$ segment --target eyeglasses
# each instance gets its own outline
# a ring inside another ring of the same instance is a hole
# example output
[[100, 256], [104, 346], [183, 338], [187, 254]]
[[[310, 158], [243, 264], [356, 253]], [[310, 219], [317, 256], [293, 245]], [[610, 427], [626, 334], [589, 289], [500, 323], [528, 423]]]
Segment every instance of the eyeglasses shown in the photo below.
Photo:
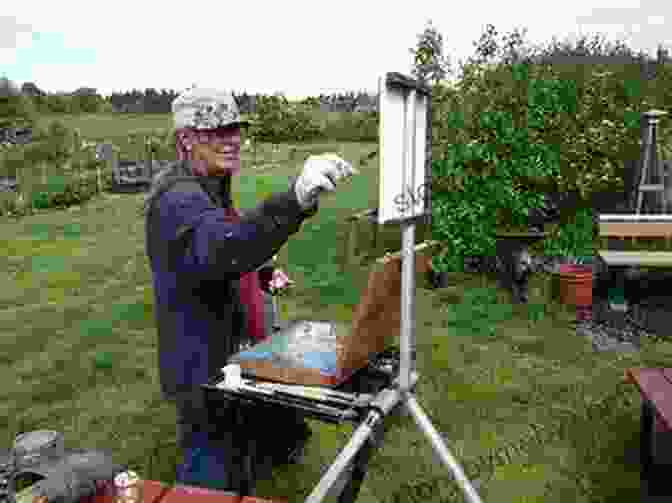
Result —
[[237, 145], [241, 143], [241, 138], [239, 132], [230, 135], [229, 137], [223, 137], [219, 135], [207, 134], [201, 134], [196, 137], [195, 142], [202, 145], [218, 146], [219, 145], [224, 146], [233, 144]]

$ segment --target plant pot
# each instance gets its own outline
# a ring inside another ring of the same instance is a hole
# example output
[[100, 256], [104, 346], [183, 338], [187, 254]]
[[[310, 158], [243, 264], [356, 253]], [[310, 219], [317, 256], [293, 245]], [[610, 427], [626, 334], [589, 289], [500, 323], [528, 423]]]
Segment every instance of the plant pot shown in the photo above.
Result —
[[565, 264], [560, 266], [557, 275], [559, 280], [558, 285], [558, 298], [560, 303], [573, 306], [580, 308], [586, 308], [592, 306], [593, 272], [591, 266], [575, 265], [569, 265]]

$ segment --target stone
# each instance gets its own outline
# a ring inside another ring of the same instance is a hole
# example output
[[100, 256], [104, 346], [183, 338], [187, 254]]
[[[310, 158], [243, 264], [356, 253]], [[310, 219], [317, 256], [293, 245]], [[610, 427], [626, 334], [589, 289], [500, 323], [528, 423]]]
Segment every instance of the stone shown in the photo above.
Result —
[[101, 161], [108, 161], [112, 160], [113, 156], [113, 148], [112, 144], [108, 143], [101, 143], [96, 146], [95, 152], [96, 160]]
[[611, 338], [603, 331], [596, 327], [584, 322], [576, 328], [577, 335], [580, 335], [586, 337], [590, 340], [594, 350], [598, 352], [610, 351], [623, 352], [628, 353], [638, 351], [638, 347], [630, 341], [621, 341]]
[[11, 177], [2, 177], [0, 180], [0, 192], [18, 192], [18, 184], [15, 178]]

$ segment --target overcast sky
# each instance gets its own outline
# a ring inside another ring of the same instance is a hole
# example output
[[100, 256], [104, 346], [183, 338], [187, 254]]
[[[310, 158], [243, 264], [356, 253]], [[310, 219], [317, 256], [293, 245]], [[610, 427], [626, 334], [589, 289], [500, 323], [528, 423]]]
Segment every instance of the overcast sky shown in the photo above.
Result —
[[417, 0], [397, 3], [374, 0], [341, 0], [333, 2], [287, 0], [283, 2], [252, 0], [236, 3], [224, 1], [159, 2], [143, 0], [100, 3], [69, 0], [50, 2], [4, 1], [0, 17], [0, 73], [19, 85], [30, 80], [47, 92], [72, 91], [79, 87], [94, 87], [102, 94], [150, 87], [183, 90], [193, 84], [251, 92], [282, 92], [291, 99], [324, 93], [363, 90], [377, 92], [377, 77], [391, 70], [409, 74], [411, 61], [409, 51], [429, 19], [442, 34], [454, 70], [460, 61], [474, 54], [474, 45], [489, 22], [504, 36], [516, 28], [528, 28], [526, 39], [532, 44], [546, 44], [553, 38], [575, 40], [579, 34], [604, 34], [610, 42], [623, 39], [635, 50], [642, 50], [653, 56], [659, 43], [672, 52], [672, 2], [657, 0], [565, 0], [561, 2], [541, 2], [501, 1], [461, 2]]

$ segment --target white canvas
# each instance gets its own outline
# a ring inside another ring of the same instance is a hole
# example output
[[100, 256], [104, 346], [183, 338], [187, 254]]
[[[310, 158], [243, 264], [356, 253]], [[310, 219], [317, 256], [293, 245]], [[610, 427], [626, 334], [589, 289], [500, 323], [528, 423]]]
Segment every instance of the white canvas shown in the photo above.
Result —
[[[380, 168], [379, 175], [379, 203], [378, 224], [401, 221], [425, 214], [425, 170], [426, 138], [428, 97], [416, 91], [414, 102], [411, 103], [410, 90], [386, 85], [386, 76], [379, 78], [379, 108], [380, 112], [379, 135]], [[406, 160], [404, 154], [407, 136], [409, 143]], [[408, 130], [413, 134], [407, 135]]]

